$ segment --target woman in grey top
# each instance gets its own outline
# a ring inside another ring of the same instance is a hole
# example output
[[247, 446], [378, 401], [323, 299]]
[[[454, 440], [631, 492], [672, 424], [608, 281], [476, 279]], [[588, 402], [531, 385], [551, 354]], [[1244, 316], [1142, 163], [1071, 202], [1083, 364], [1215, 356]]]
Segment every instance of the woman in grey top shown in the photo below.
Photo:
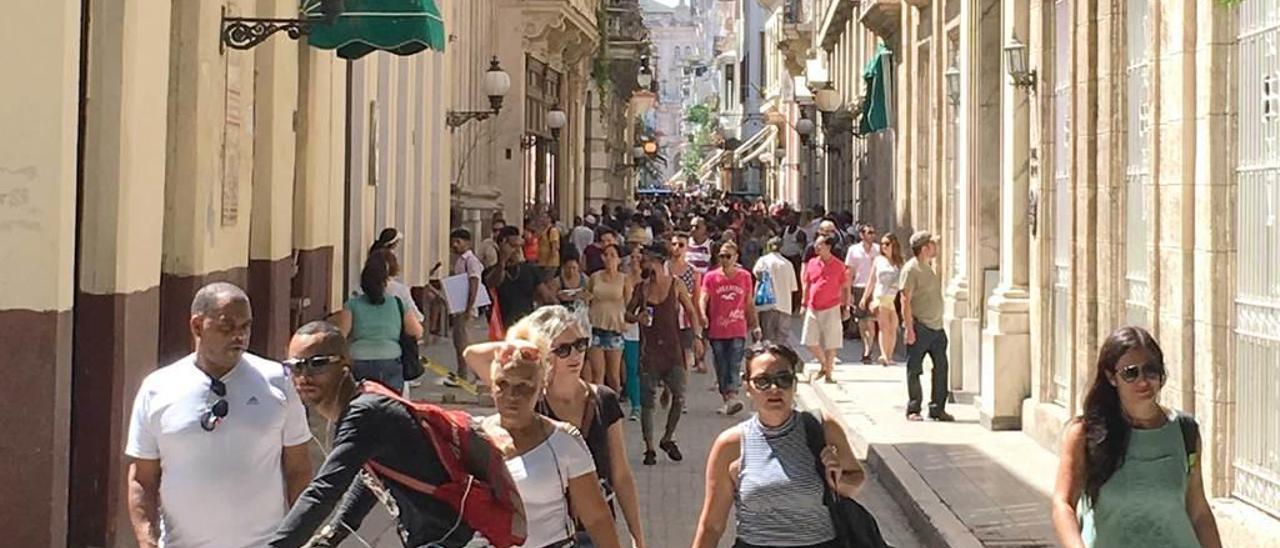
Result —
[[706, 496], [692, 548], [715, 548], [725, 530], [730, 506], [736, 510], [738, 536], [734, 548], [792, 547], [817, 548], [838, 548], [839, 544], [829, 512], [823, 501], [824, 483], [843, 496], [852, 497], [865, 478], [842, 428], [834, 421], [822, 420], [827, 445], [820, 456], [824, 470], [819, 471], [809, 447], [800, 414], [794, 407], [796, 371], [801, 361], [793, 350], [783, 345], [754, 346], [747, 354], [744, 381], [757, 413], [745, 421], [722, 432], [711, 448], [706, 467]]

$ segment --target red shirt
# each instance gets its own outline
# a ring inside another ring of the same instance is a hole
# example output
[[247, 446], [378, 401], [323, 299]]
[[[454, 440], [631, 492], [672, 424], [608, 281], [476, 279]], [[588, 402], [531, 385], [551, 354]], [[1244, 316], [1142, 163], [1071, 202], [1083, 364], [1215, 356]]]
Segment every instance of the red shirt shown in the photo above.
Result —
[[723, 269], [712, 270], [705, 275], [702, 282], [702, 290], [708, 301], [706, 313], [709, 324], [708, 337], [712, 339], [724, 339], [745, 338], [747, 334], [746, 307], [748, 298], [752, 298], [752, 275], [744, 269], [737, 268], [732, 278], [726, 275]]
[[825, 310], [842, 304], [843, 298], [843, 289], [847, 275], [845, 264], [833, 256], [825, 261], [820, 257], [814, 257], [805, 265], [804, 279], [807, 289], [805, 306], [813, 310]]

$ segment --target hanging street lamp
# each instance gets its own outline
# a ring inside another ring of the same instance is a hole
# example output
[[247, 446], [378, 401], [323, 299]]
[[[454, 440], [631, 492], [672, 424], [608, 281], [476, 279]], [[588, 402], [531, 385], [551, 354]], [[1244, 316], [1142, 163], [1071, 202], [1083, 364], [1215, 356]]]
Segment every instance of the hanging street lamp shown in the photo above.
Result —
[[472, 120], [484, 120], [500, 112], [504, 98], [511, 85], [510, 76], [502, 69], [496, 56], [490, 61], [490, 66], [482, 81], [482, 88], [490, 103], [490, 110], [464, 111], [449, 110], [446, 115], [446, 124], [451, 131]]

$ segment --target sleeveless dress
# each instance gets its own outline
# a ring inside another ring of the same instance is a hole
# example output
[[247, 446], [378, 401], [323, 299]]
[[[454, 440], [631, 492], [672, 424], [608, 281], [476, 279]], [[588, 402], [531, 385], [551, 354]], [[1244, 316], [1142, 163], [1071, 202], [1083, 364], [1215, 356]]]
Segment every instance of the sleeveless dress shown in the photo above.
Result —
[[625, 330], [624, 307], [625, 281], [626, 277], [621, 271], [616, 275], [616, 280], [611, 282], [604, 279], [605, 271], [594, 273], [589, 279], [589, 289], [593, 297], [589, 309], [589, 315], [592, 328], [608, 331], [620, 335]]
[[1123, 464], [1100, 489], [1098, 498], [1091, 508], [1081, 499], [1082, 534], [1086, 546], [1093, 548], [1112, 548], [1146, 546], [1165, 548], [1196, 548], [1200, 546], [1188, 514], [1185, 502], [1189, 479], [1187, 453], [1181, 429], [1173, 413], [1165, 425], [1154, 429], [1133, 429]]
[[793, 412], [790, 418], [778, 428], [765, 427], [755, 415], [741, 423], [741, 453], [735, 498], [738, 538], [749, 545], [775, 547], [820, 545], [835, 539], [835, 530], [828, 510], [824, 503], [824, 480], [819, 472], [798, 412]]

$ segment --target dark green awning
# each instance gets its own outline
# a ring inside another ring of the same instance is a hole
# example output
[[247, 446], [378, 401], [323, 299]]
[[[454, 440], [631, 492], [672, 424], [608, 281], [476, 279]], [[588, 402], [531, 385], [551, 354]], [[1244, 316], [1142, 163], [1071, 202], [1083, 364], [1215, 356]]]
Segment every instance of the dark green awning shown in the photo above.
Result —
[[889, 80], [885, 64], [890, 60], [891, 52], [881, 43], [876, 53], [864, 69], [863, 77], [866, 85], [867, 92], [864, 98], [858, 128], [858, 135], [865, 135], [889, 128], [888, 93]]
[[[311, 25], [308, 37], [309, 44], [315, 48], [336, 50], [337, 56], [347, 59], [357, 59], [377, 50], [389, 51], [398, 55], [411, 55], [429, 49], [444, 52], [446, 35], [440, 11], [433, 0], [345, 0], [343, 12], [336, 18], [316, 21]], [[317, 2], [311, 0], [303, 4]]]

